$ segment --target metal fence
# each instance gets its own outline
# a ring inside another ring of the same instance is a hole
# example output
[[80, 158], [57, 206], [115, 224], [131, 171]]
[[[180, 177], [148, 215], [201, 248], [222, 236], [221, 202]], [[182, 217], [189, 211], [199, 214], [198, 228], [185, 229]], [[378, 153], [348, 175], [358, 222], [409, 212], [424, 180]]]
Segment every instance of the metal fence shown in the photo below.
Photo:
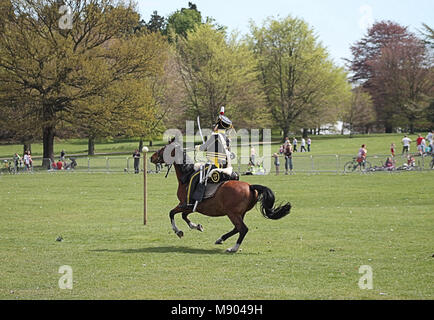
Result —
[[[62, 166], [61, 171], [66, 171], [87, 172], [91, 173], [95, 172], [113, 173], [117, 172], [134, 173], [134, 159], [130, 156], [110, 155], [112, 156], [99, 156], [66, 158]], [[335, 174], [347, 173], [344, 168], [346, 164], [354, 161], [355, 157], [352, 155], [311, 155], [307, 153], [301, 153], [293, 156], [292, 160], [294, 172], [305, 173], [337, 173]], [[22, 165], [15, 166], [12, 159], [5, 159], [1, 160], [0, 174], [13, 174], [41, 172], [59, 172], [50, 160], [50, 169], [41, 166], [42, 158], [36, 158], [33, 160], [34, 166], [28, 169]], [[414, 171], [433, 170], [434, 160], [433, 156], [430, 154], [423, 156], [414, 156], [414, 164], [409, 166], [407, 157], [396, 156], [394, 159], [395, 168], [407, 168]], [[255, 168], [259, 168], [262, 165], [265, 174], [275, 174], [276, 170], [273, 157], [267, 158], [256, 156]], [[373, 155], [367, 157], [367, 161], [371, 170], [366, 170], [371, 172], [378, 171], [383, 167], [388, 155]], [[238, 157], [233, 160], [232, 165], [236, 171], [242, 174], [252, 170], [248, 157]], [[150, 162], [150, 158], [151, 152], [147, 160], [147, 169], [149, 173], [157, 173], [167, 171], [165, 166], [158, 166]], [[285, 156], [279, 155], [280, 169], [280, 173], [285, 173]], [[141, 158], [139, 171], [143, 173], [143, 158]], [[199, 161], [204, 159], [191, 154], [191, 158]], [[76, 164], [74, 168], [68, 167], [72, 162], [71, 158], [75, 160]]]

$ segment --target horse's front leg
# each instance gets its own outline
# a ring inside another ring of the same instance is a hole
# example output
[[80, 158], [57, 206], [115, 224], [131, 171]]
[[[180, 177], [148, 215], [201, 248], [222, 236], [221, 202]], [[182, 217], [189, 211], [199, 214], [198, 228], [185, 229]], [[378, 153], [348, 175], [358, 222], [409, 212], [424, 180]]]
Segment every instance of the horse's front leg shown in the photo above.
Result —
[[178, 204], [178, 206], [171, 210], [169, 214], [170, 219], [173, 231], [174, 231], [176, 235], [180, 238], [182, 238], [184, 234], [183, 235], [183, 231], [179, 230], [176, 225], [175, 220], [175, 214], [179, 213], [183, 211]]
[[187, 223], [190, 228], [191, 229], [195, 229], [200, 231], [203, 232], [204, 230], [203, 226], [200, 224], [196, 224], [192, 222], [188, 219], [188, 215], [193, 212], [183, 212], [182, 215], [183, 220]]

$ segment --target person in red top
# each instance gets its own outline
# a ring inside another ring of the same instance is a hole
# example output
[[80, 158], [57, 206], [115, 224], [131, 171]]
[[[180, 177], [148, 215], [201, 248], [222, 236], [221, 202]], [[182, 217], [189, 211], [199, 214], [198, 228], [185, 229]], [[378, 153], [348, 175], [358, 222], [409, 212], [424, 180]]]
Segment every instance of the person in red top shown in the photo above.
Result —
[[57, 170], [62, 170], [63, 164], [60, 160], [57, 162]]
[[392, 142], [390, 150], [391, 152], [392, 157], [395, 157], [396, 146], [394, 142], [393, 144]]
[[423, 153], [422, 146], [422, 141], [425, 139], [419, 134], [418, 133], [418, 137], [416, 141], [417, 143], [417, 149], [420, 155], [424, 154]]

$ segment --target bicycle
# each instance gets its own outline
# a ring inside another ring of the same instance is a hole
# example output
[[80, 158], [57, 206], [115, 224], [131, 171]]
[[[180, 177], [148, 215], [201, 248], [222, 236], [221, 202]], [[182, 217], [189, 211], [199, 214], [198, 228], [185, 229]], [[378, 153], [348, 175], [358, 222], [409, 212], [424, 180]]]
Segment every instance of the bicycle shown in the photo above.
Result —
[[360, 167], [360, 171], [363, 172], [369, 171], [370, 170], [372, 166], [370, 162], [366, 160], [364, 160], [360, 163], [358, 162], [356, 157], [354, 157], [352, 161], [347, 162], [344, 166], [344, 173], [348, 173], [356, 171], [356, 169]]

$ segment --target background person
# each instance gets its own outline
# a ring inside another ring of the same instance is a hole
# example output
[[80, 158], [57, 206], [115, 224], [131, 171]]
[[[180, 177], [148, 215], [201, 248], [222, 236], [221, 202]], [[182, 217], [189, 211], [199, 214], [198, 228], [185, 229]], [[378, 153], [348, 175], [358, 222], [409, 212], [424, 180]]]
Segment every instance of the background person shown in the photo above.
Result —
[[16, 174], [18, 171], [20, 166], [21, 158], [18, 154], [19, 153], [15, 153], [13, 159], [14, 163], [14, 167]]
[[279, 155], [276, 153], [273, 154], [274, 159], [274, 163], [276, 171], [276, 175], [279, 175], [280, 167]]
[[433, 131], [431, 130], [427, 135], [425, 139], [426, 139], [427, 145], [428, 145], [432, 144], [430, 143], [433, 142]]
[[307, 152], [306, 147], [306, 140], [303, 138], [302, 137], [301, 143], [301, 147], [300, 152]]
[[252, 145], [250, 152], [250, 161], [253, 166], [257, 165], [255, 163], [256, 151], [254, 147]]
[[285, 174], [288, 175], [289, 171], [292, 175], [293, 171], [292, 154], [293, 152], [291, 144], [287, 144], [285, 147], [284, 156], [285, 154]]
[[296, 152], [297, 152], [297, 145], [298, 141], [297, 141], [296, 137], [294, 137], [293, 142], [293, 150], [291, 151]]
[[61, 159], [59, 159], [56, 164], [57, 171], [58, 170], [62, 170], [63, 168], [63, 161], [62, 163]]
[[410, 151], [410, 145], [412, 141], [411, 139], [406, 136], [408, 135], [405, 135], [401, 142], [403, 146], [402, 153], [403, 156], [405, 152], [408, 156], [408, 154]]
[[363, 144], [359, 150], [357, 158], [358, 165], [361, 171], [363, 165], [364, 168], [365, 166], [365, 165], [367, 154], [367, 149], [365, 144]]
[[31, 161], [29, 153], [29, 151], [26, 151], [23, 156], [23, 159], [26, 172], [27, 171], [29, 171], [31, 166]]
[[137, 175], [140, 171], [140, 153], [138, 149], [137, 148], [133, 154], [134, 164], [135, 175], [136, 173]]
[[417, 146], [417, 150], [420, 156], [421, 155], [423, 154], [422, 143], [424, 139], [421, 135], [422, 134], [418, 134], [418, 137], [416, 141]]

